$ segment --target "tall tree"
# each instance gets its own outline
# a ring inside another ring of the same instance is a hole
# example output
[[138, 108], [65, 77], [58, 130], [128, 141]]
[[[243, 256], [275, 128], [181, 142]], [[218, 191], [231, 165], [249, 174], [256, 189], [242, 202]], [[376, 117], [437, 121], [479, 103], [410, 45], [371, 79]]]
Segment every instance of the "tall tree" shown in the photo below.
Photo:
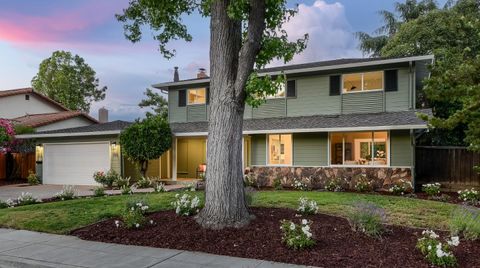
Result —
[[412, 21], [438, 8], [435, 0], [423, 0], [419, 1], [415, 0], [406, 0], [405, 3], [397, 2], [395, 4], [395, 12], [384, 10], [378, 12], [382, 18], [384, 25], [375, 30], [373, 36], [364, 32], [357, 32], [356, 35], [360, 42], [359, 47], [362, 52], [373, 57], [377, 57], [381, 55], [381, 50], [396, 33], [402, 24]]
[[83, 58], [77, 55], [73, 55], [69, 52], [63, 51], [54, 51], [52, 56], [42, 61], [37, 74], [32, 80], [32, 87], [37, 91], [62, 104], [72, 110], [79, 110], [89, 112], [91, 103], [95, 101], [99, 101], [105, 99], [106, 86], [102, 87], [99, 86], [99, 80], [96, 76], [96, 72], [87, 64]]
[[143, 108], [147, 108], [151, 109], [154, 113], [152, 113], [149, 111], [145, 112], [147, 117], [157, 115], [162, 117], [163, 118], [167, 119], [168, 115], [168, 102], [163, 96], [156, 92], [154, 92], [149, 88], [148, 87], [144, 93], [144, 94], [146, 98], [142, 99], [139, 104], [139, 107]]
[[172, 57], [176, 51], [169, 50], [166, 46], [170, 40], [179, 39], [190, 41], [192, 38], [182, 20], [182, 15], [189, 15], [198, 11], [204, 16], [210, 16], [210, 102], [209, 106], [208, 141], [205, 207], [197, 217], [197, 221], [205, 227], [217, 229], [229, 226], [238, 227], [249, 223], [250, 217], [247, 208], [243, 184], [242, 149], [242, 139], [243, 117], [246, 100], [257, 106], [256, 98], [266, 96], [258, 93], [270, 93], [274, 86], [269, 86], [262, 89], [247, 86], [247, 84], [262, 83], [268, 85], [272, 85], [279, 80], [256, 76], [256, 70], [263, 67], [275, 58], [282, 59], [286, 62], [292, 59], [294, 55], [305, 48], [307, 37], [292, 42], [288, 41], [288, 36], [282, 25], [294, 15], [295, 11], [286, 8], [286, 0], [205, 0], [201, 1], [187, 0], [130, 0], [129, 7], [116, 17], [123, 23], [127, 39], [135, 42], [140, 40], [143, 26], [148, 24], [155, 33], [154, 38], [159, 41], [159, 50], [167, 58]]

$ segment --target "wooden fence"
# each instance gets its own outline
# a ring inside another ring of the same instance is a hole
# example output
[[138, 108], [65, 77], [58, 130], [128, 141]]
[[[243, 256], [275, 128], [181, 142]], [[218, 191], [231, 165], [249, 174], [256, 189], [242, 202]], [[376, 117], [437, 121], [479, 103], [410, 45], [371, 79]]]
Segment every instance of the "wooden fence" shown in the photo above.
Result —
[[477, 172], [473, 170], [474, 166], [480, 165], [480, 154], [469, 151], [463, 147], [447, 147], [425, 146], [418, 146], [416, 149], [416, 168], [416, 180], [418, 184], [439, 182], [445, 187], [453, 190], [462, 189], [469, 187], [480, 187], [480, 176]]
[[28, 177], [29, 171], [35, 172], [35, 153], [12, 153], [14, 163], [10, 166], [11, 170], [9, 170], [12, 175], [6, 173], [9, 166], [7, 160], [6, 154], [0, 154], [0, 179], [5, 179], [10, 176], [13, 179], [24, 179]]

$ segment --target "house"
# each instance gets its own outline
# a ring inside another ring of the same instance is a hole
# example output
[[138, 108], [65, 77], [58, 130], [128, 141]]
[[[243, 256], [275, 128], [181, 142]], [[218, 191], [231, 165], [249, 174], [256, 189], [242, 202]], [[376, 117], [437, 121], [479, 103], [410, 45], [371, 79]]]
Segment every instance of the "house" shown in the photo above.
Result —
[[[286, 75], [287, 81], [284, 87], [279, 88], [275, 96], [271, 96], [258, 109], [246, 105], [243, 128], [243, 166], [249, 170], [251, 175], [268, 185], [278, 177], [290, 182], [293, 178], [310, 179], [312, 184], [320, 185], [330, 178], [345, 178], [349, 180], [357, 174], [366, 174], [375, 179], [375, 183], [384, 188], [401, 179], [413, 182], [415, 171], [415, 134], [427, 128], [427, 124], [417, 117], [417, 112], [430, 113], [428, 109], [418, 110], [417, 95], [422, 91], [422, 80], [428, 76], [427, 65], [433, 61], [433, 56], [415, 56], [417, 57], [343, 59], [277, 67], [262, 70], [259, 75]], [[208, 114], [209, 78], [202, 69], [196, 79], [180, 80], [176, 68], [173, 81], [156, 84], [152, 86], [168, 93], [169, 111], [169, 121], [174, 135], [173, 144], [169, 156], [173, 180], [184, 178], [197, 178], [199, 167], [206, 163], [206, 141], [208, 133]]]

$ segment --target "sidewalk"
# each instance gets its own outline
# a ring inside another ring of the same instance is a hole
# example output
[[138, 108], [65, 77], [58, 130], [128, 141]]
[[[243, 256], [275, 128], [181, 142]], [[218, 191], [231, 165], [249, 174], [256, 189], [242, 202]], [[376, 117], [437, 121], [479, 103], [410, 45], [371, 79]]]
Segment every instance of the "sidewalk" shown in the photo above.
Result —
[[180, 267], [256, 267], [260, 268], [275, 267], [303, 267], [298, 266], [251, 259], [224, 256], [195, 252], [124, 245], [85, 241], [72, 236], [57, 235], [20, 230], [0, 229], [0, 267], [39, 267], [43, 268], [52, 267], [165, 267]]

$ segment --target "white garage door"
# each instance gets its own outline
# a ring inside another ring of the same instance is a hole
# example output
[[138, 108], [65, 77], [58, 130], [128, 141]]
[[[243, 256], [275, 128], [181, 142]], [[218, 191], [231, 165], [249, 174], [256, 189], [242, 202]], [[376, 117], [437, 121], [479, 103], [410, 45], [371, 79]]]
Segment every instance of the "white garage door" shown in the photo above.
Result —
[[96, 143], [75, 143], [53, 144], [44, 144], [44, 150], [43, 173], [43, 184], [79, 185], [95, 185], [96, 183], [92, 177], [95, 171], [108, 171], [110, 168], [110, 163], [109, 142], [100, 142]]

